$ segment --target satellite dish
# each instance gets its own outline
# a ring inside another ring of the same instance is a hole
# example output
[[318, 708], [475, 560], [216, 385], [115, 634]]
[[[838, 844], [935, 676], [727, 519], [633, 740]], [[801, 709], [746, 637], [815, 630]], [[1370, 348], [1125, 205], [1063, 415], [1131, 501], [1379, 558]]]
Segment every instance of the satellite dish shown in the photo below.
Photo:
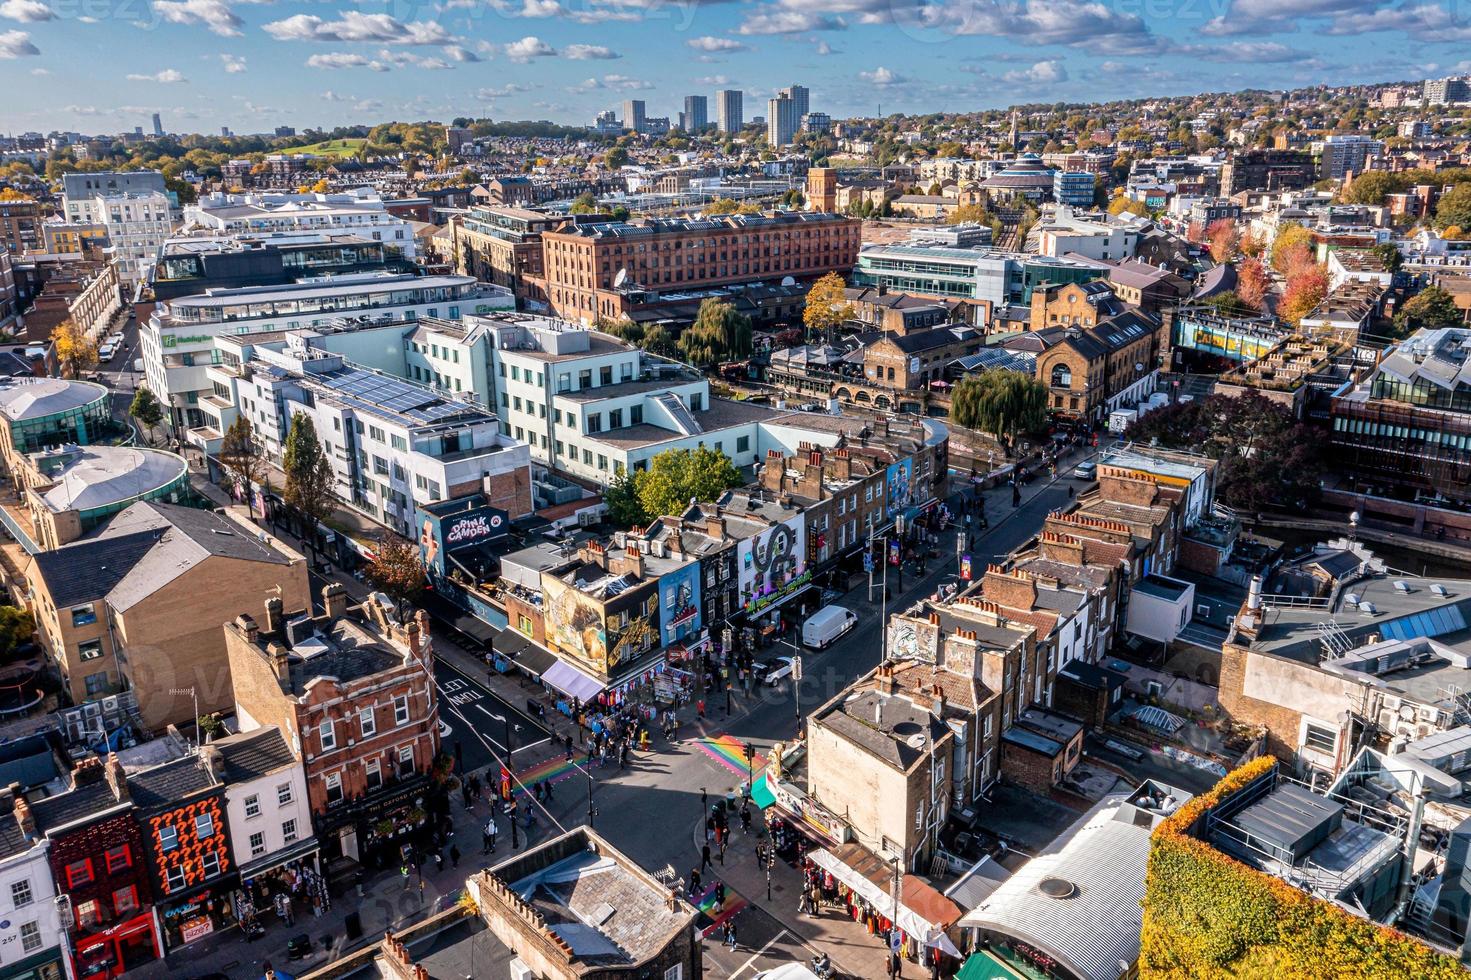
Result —
[[616, 274], [613, 280], [613, 288], [622, 288], [627, 282], [629, 277], [627, 267], [622, 267]]

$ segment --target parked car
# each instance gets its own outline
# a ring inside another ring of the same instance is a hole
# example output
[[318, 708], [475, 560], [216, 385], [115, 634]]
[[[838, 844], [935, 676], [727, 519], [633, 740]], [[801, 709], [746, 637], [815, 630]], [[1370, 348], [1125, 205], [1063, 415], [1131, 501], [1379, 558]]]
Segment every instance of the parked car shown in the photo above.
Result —
[[805, 646], [817, 650], [823, 649], [830, 645], [853, 628], [857, 621], [857, 615], [850, 610], [840, 605], [827, 605], [820, 609], [805, 621], [802, 627], [802, 641]]
[[1077, 465], [1074, 471], [1074, 478], [1082, 480], [1092, 480], [1096, 478], [1097, 474], [1097, 463], [1090, 461], [1085, 461]]
[[110, 360], [113, 356], [116, 349], [109, 343], [104, 343], [97, 348], [97, 357], [100, 362], [105, 362]]
[[766, 662], [757, 664], [754, 669], [757, 675], [761, 677], [763, 683], [769, 686], [775, 686], [791, 676], [793, 671], [794, 657], [782, 656]]

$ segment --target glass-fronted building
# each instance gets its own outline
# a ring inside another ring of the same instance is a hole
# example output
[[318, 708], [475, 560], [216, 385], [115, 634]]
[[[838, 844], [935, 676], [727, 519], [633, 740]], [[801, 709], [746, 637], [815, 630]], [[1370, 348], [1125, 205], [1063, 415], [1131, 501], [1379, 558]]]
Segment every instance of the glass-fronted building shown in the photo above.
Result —
[[53, 378], [15, 379], [0, 386], [0, 451], [8, 468], [13, 457], [64, 444], [88, 445], [102, 441], [116, 426], [111, 417], [108, 389], [99, 384]]

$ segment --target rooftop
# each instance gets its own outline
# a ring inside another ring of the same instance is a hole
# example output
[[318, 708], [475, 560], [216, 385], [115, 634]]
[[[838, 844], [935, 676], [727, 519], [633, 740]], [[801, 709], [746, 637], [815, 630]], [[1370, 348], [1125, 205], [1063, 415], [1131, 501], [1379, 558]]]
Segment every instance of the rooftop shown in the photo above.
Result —
[[187, 477], [187, 464], [181, 456], [161, 450], [120, 446], [91, 445], [87, 446], [67, 446], [28, 455], [26, 459], [51, 481], [36, 493], [44, 506], [55, 513], [92, 510], [113, 505], [161, 490]]
[[871, 689], [854, 690], [834, 701], [818, 713], [814, 720], [891, 766], [905, 772], [930, 753], [931, 746], [949, 735], [949, 729], [927, 710], [919, 707], [906, 697], [892, 696]]
[[0, 413], [13, 422], [51, 417], [104, 400], [110, 395], [108, 389], [101, 385], [89, 382], [64, 380], [59, 378], [15, 379], [0, 385]]

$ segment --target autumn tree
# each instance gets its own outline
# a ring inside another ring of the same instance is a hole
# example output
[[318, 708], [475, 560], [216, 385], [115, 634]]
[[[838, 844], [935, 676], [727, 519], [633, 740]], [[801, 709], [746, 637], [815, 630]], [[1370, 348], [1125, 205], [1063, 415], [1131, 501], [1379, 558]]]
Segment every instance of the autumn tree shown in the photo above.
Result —
[[852, 308], [847, 302], [845, 294], [846, 284], [838, 273], [830, 272], [813, 283], [806, 296], [803, 314], [804, 325], [809, 335], [815, 335], [825, 340], [830, 340], [832, 332], [853, 316]]
[[1270, 284], [1270, 277], [1265, 267], [1259, 258], [1248, 258], [1238, 266], [1238, 280], [1236, 290], [1237, 297], [1244, 306], [1259, 311], [1263, 309]]
[[681, 334], [678, 343], [681, 354], [688, 363], [701, 367], [711, 367], [724, 361], [737, 360], [749, 357], [752, 346], [752, 326], [750, 318], [738, 312], [732, 304], [712, 298], [702, 300], [695, 322]]
[[1127, 212], [1140, 217], [1148, 217], [1150, 213], [1148, 206], [1143, 202], [1133, 200], [1121, 194], [1114, 197], [1107, 209], [1110, 215], [1117, 216]]
[[333, 505], [335, 477], [328, 457], [317, 437], [311, 417], [303, 412], [293, 416], [283, 452], [283, 468], [285, 475], [284, 500], [295, 511], [302, 525], [302, 538], [310, 549], [313, 545], [318, 524], [330, 513]]
[[405, 603], [418, 597], [425, 587], [425, 571], [418, 548], [404, 537], [386, 532], [379, 540], [372, 559], [365, 571], [366, 577], [380, 590], [393, 599], [400, 619], [403, 619]]
[[1284, 276], [1291, 276], [1305, 265], [1313, 261], [1312, 249], [1313, 239], [1312, 233], [1305, 227], [1295, 224], [1289, 224], [1281, 229], [1273, 242], [1271, 250], [1271, 263], [1273, 268]]
[[1278, 313], [1280, 317], [1296, 327], [1304, 317], [1319, 305], [1327, 294], [1329, 286], [1329, 277], [1325, 268], [1319, 265], [1314, 264], [1296, 271], [1288, 281]]
[[1237, 246], [1242, 255], [1251, 258], [1258, 258], [1265, 252], [1265, 244], [1262, 238], [1254, 232], [1248, 230], [1241, 237]]
[[74, 321], [69, 318], [56, 325], [50, 336], [54, 349], [56, 358], [64, 376], [75, 379], [83, 372], [95, 366], [98, 362], [97, 346]]
[[253, 512], [253, 490], [266, 465], [263, 449], [255, 439], [251, 422], [245, 414], [241, 412], [223, 436], [218, 454], [219, 461], [233, 473], [249, 511]]
[[951, 417], [957, 425], [990, 434], [1006, 447], [1008, 454], [1017, 436], [1040, 429], [1046, 423], [1047, 389], [1029, 374], [1011, 370], [989, 370], [980, 374], [961, 378], [952, 391]]
[[730, 198], [715, 198], [705, 209], [706, 215], [725, 215], [737, 213], [740, 205], [734, 200]]
[[1213, 260], [1218, 263], [1225, 263], [1235, 256], [1240, 242], [1240, 234], [1235, 222], [1227, 218], [1220, 218], [1207, 226], [1204, 233], [1207, 246]]
[[741, 473], [724, 453], [709, 447], [701, 446], [694, 449], [684, 448], [667, 450], [653, 457], [647, 470], [641, 472], [635, 477], [639, 500], [644, 513], [650, 517], [681, 514], [692, 500], [712, 500], [725, 490], [741, 485], [744, 481]]
[[163, 406], [148, 386], [139, 384], [128, 410], [130, 416], [143, 426], [144, 442], [152, 444], [151, 432], [163, 422], [165, 415]]
[[1455, 228], [1464, 228], [1471, 225], [1471, 180], [1458, 184], [1440, 198], [1436, 208], [1436, 226], [1442, 229]]

